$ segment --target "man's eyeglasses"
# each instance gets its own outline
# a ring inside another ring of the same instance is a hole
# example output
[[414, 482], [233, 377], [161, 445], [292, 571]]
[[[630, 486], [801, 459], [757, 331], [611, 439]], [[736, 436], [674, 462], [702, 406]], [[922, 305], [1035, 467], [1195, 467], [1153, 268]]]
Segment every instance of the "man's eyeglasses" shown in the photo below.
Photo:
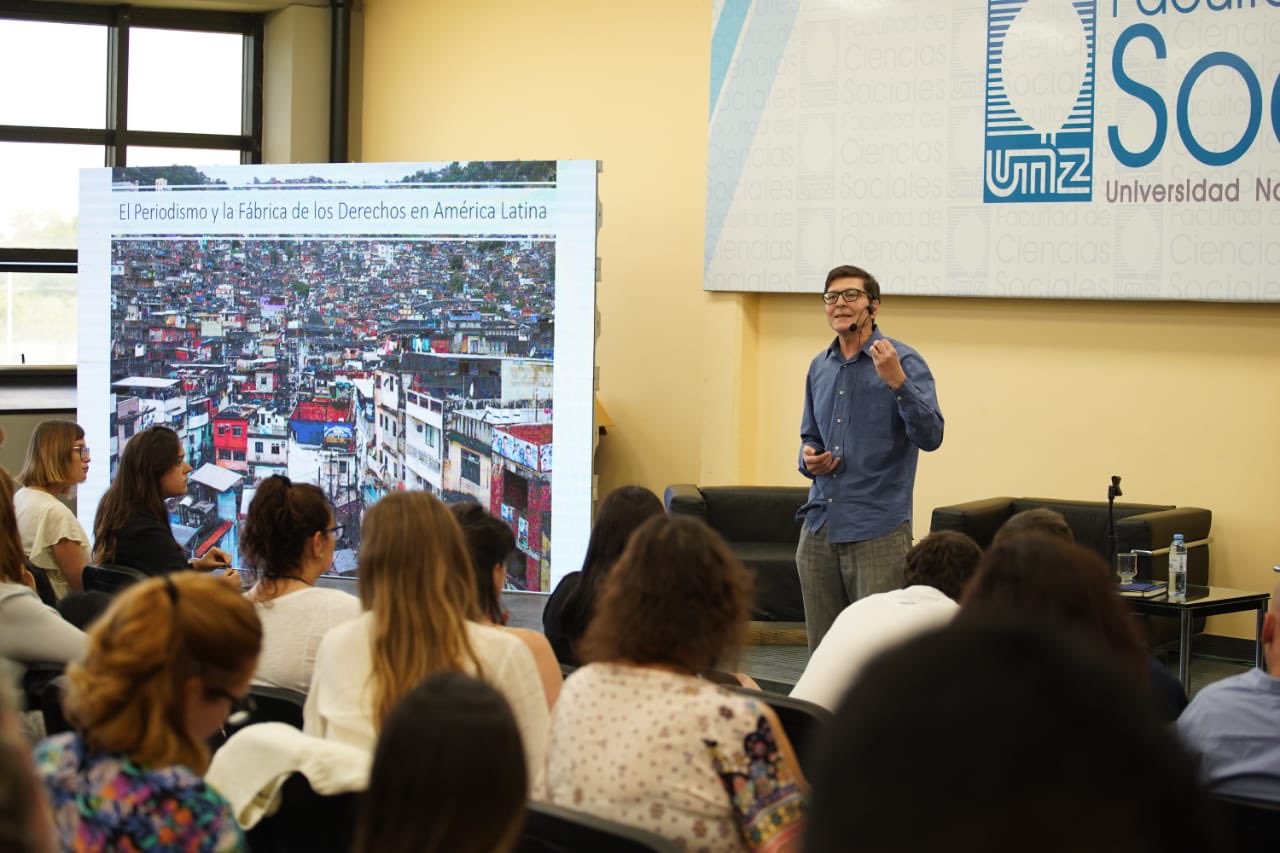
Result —
[[91, 457], [91, 452], [89, 446], [72, 446], [72, 452], [78, 455], [82, 461], [89, 461]]
[[852, 304], [865, 295], [870, 296], [866, 291], [856, 288], [851, 288], [840, 291], [827, 291], [822, 294], [823, 301], [827, 304], [834, 304], [837, 300], [842, 298], [844, 302]]

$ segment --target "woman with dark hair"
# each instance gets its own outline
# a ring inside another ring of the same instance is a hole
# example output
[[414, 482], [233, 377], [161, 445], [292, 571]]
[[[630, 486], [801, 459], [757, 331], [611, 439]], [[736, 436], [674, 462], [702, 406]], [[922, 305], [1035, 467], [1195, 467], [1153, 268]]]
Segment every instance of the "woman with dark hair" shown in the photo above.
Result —
[[305, 692], [310, 686], [317, 647], [324, 634], [335, 625], [358, 617], [361, 611], [359, 599], [342, 591], [315, 587], [316, 580], [331, 566], [340, 530], [325, 494], [315, 485], [292, 483], [286, 476], [270, 476], [259, 485], [249, 507], [241, 534], [240, 549], [245, 565], [254, 571], [258, 582], [245, 594], [254, 604], [263, 626], [263, 650], [253, 683]]
[[546, 768], [546, 801], [655, 832], [692, 849], [715, 851], [798, 851], [808, 791], [788, 738], [768, 704], [702, 679], [698, 675], [734, 655], [746, 637], [751, 598], [750, 576], [717, 533], [698, 520], [658, 515], [637, 530], [606, 581], [596, 613], [580, 646], [587, 663], [568, 678], [554, 711]]
[[25, 664], [38, 663], [65, 664], [82, 656], [86, 645], [85, 634], [62, 618], [57, 611], [43, 603], [36, 593], [36, 582], [26, 564], [15, 517], [12, 483], [6, 472], [0, 469], [0, 656]]
[[247, 693], [260, 648], [261, 627], [251, 604], [216, 578], [185, 572], [140, 582], [120, 593], [100, 620], [89, 631], [89, 650], [83, 661], [69, 666], [64, 708], [74, 731], [47, 739], [35, 748], [36, 768], [51, 799], [60, 848], [86, 850], [131, 849], [244, 850], [244, 838], [225, 800], [201, 779], [209, 763], [208, 741]]
[[64, 420], [46, 420], [37, 425], [30, 438], [23, 467], [18, 478], [23, 485], [14, 496], [14, 506], [24, 552], [33, 565], [46, 574], [58, 598], [83, 589], [81, 575], [90, 558], [89, 537], [64, 500], [73, 493], [76, 485], [85, 481], [90, 465], [90, 451], [85, 442], [84, 430], [76, 423]]
[[356, 853], [382, 853], [386, 851], [414, 851], [418, 853], [505, 853], [513, 849], [523, 822], [528, 786], [520, 733], [507, 701], [487, 683], [461, 673], [443, 672], [429, 677], [403, 696], [387, 720], [378, 739], [367, 791], [364, 795], [353, 847]]
[[[124, 565], [152, 575], [188, 569], [207, 571], [230, 566], [230, 556], [216, 546], [197, 559], [190, 559], [173, 536], [164, 501], [187, 494], [187, 479], [192, 469], [186, 462], [185, 449], [174, 431], [164, 426], [153, 426], [134, 434], [121, 453], [117, 473], [98, 505], [94, 523], [94, 560], [99, 563]], [[240, 576], [228, 567], [224, 577], [238, 588]]]
[[535, 659], [549, 707], [554, 704], [563, 683], [563, 677], [553, 651], [546, 637], [537, 631], [506, 626], [507, 616], [501, 605], [501, 593], [505, 584], [507, 559], [515, 550], [515, 540], [510, 528], [473, 501], [450, 505], [450, 510], [459, 524], [469, 552], [472, 574], [475, 582], [480, 623], [498, 627], [509, 632], [526, 644]]
[[985, 623], [1027, 623], [1045, 625], [1106, 649], [1134, 679], [1144, 686], [1149, 682], [1148, 656], [1131, 611], [1117, 592], [1104, 559], [1091, 550], [1046, 533], [1026, 532], [997, 539], [984, 555], [963, 596], [956, 624]]
[[654, 493], [644, 487], [630, 485], [617, 488], [605, 496], [598, 508], [581, 570], [565, 575], [550, 596], [543, 611], [544, 632], [560, 662], [572, 666], [580, 665], [580, 657], [575, 647], [584, 635], [594, 614], [600, 590], [613, 565], [623, 552], [632, 533], [650, 518], [663, 513], [662, 503]]

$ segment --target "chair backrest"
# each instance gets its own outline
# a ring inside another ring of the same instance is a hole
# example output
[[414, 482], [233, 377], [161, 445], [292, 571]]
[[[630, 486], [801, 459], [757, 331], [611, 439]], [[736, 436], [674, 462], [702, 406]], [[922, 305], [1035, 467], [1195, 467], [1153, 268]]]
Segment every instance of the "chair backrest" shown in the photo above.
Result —
[[805, 700], [725, 684], [726, 689], [763, 701], [773, 709], [787, 737], [794, 749], [802, 770], [808, 778], [814, 773], [816, 756], [815, 748], [823, 733], [832, 720], [832, 714], [826, 708]]
[[528, 806], [525, 825], [517, 849], [518, 853], [596, 853], [603, 850], [612, 853], [672, 853], [681, 849], [675, 842], [650, 832], [559, 806], [530, 802]]
[[44, 723], [46, 736], [51, 736], [72, 730], [72, 726], [66, 718], [62, 702], [65, 691], [68, 685], [68, 681], [66, 675], [59, 675], [45, 683], [39, 694], [39, 707]]
[[1210, 799], [1217, 816], [1224, 843], [1221, 849], [1230, 850], [1234, 853], [1260, 853], [1274, 850], [1280, 834], [1280, 803], [1275, 803], [1213, 794]]
[[256, 853], [345, 853], [351, 849], [359, 810], [360, 791], [325, 796], [316, 793], [302, 772], [295, 772], [288, 777], [282, 786], [280, 807], [276, 812], [260, 821], [246, 833], [250, 849]]
[[28, 557], [26, 564], [34, 579], [37, 594], [43, 603], [52, 607], [56, 607], [58, 598], [45, 570], [35, 566]]
[[301, 730], [303, 726], [303, 710], [307, 694], [287, 688], [252, 685], [249, 691], [255, 707], [248, 720], [236, 728], [251, 724], [265, 722], [282, 722]]
[[112, 564], [91, 565], [84, 566], [82, 578], [85, 589], [99, 591], [112, 595], [130, 585], [148, 577], [144, 572], [127, 566]]

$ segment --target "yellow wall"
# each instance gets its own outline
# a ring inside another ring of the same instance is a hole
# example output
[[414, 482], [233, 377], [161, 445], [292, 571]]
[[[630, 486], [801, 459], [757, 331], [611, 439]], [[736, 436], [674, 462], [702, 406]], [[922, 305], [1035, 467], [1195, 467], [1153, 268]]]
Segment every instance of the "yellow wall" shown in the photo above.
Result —
[[[603, 160], [599, 343], [600, 397], [615, 422], [597, 456], [601, 490], [635, 481], [660, 491], [667, 483], [800, 483], [793, 467], [805, 367], [830, 336], [817, 296], [708, 294], [701, 289], [710, 25], [710, 0], [656, 0], [634, 4], [578, 0], [427, 2], [420, 0], [365, 0], [361, 148], [366, 161], [405, 160], [583, 158]], [[916, 534], [922, 535], [935, 505], [1001, 494], [1103, 499], [1110, 474], [1122, 474], [1126, 499], [1204, 506], [1214, 509], [1214, 583], [1270, 591], [1280, 546], [1272, 525], [1280, 521], [1280, 382], [1280, 306], [894, 298], [894, 269], [878, 269], [886, 297], [880, 316], [884, 331], [919, 348], [934, 369], [948, 429], [942, 449], [922, 457], [916, 492]], [[1251, 618], [1216, 622], [1212, 630], [1251, 633]]]

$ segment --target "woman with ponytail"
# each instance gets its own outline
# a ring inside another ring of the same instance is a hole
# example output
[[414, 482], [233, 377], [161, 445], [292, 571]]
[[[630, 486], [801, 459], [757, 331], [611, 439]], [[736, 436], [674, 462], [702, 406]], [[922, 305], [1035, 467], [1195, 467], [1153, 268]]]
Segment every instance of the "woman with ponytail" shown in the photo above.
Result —
[[247, 694], [260, 649], [261, 627], [251, 604], [218, 578], [184, 572], [139, 582], [121, 593], [88, 633], [89, 647], [83, 662], [69, 666], [64, 708], [74, 731], [47, 739], [35, 748], [36, 767], [50, 797], [60, 848], [82, 850], [149, 849], [154, 848], [209, 851], [245, 850], [244, 838], [225, 800], [201, 779], [210, 759], [205, 741], [217, 731]]
[[244, 563], [258, 579], [246, 595], [253, 602], [263, 626], [263, 651], [253, 683], [305, 692], [310, 685], [317, 647], [324, 634], [335, 625], [358, 617], [361, 611], [359, 599], [342, 591], [315, 587], [316, 580], [330, 567], [341, 529], [323, 492], [314, 485], [293, 483], [285, 476], [269, 476], [257, 488], [241, 532], [240, 550]]
[[469, 555], [459, 526], [442, 502], [425, 492], [394, 492], [382, 498], [365, 513], [359, 557], [361, 617], [332, 629], [321, 641], [304, 713], [304, 732], [373, 750], [379, 732], [398, 701], [428, 675], [448, 671], [478, 676], [499, 690], [512, 706], [531, 773], [541, 766], [549, 721], [548, 707], [532, 653], [517, 637], [499, 628], [480, 624]]

